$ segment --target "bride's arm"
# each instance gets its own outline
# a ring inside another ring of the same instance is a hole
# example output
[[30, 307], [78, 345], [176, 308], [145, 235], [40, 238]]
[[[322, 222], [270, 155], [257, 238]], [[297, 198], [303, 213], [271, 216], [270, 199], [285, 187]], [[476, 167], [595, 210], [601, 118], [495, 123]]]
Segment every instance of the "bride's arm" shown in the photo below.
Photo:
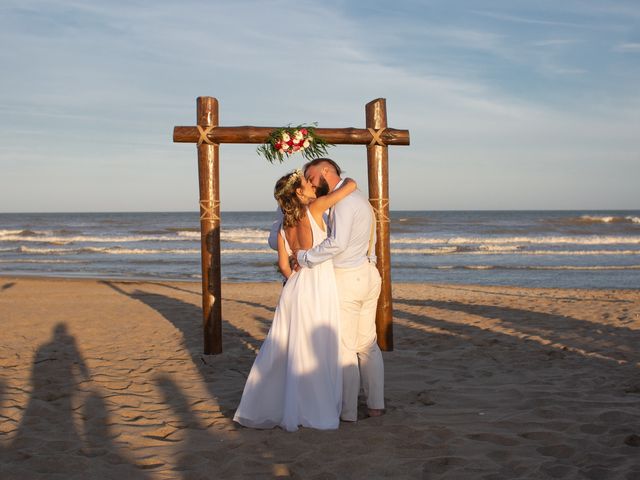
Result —
[[357, 183], [352, 178], [346, 178], [340, 187], [326, 195], [318, 198], [311, 203], [309, 207], [312, 214], [320, 214], [333, 206], [338, 202], [357, 189]]
[[281, 273], [288, 279], [293, 272], [291, 265], [293, 255], [290, 256], [285, 245], [285, 235], [286, 237], [286, 243], [288, 243], [291, 250], [294, 251], [300, 249], [298, 235], [296, 227], [290, 227], [280, 231], [278, 235], [278, 266]]
[[280, 273], [287, 279], [288, 279], [292, 272], [290, 267], [289, 256], [288, 252], [286, 251], [285, 242], [281, 230], [277, 236], [278, 265]]

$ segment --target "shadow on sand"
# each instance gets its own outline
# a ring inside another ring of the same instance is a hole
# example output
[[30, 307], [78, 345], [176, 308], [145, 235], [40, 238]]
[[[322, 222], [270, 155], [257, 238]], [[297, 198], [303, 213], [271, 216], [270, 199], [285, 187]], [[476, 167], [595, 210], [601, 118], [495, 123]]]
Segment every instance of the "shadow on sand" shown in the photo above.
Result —
[[[109, 432], [109, 414], [101, 396], [90, 388], [90, 373], [84, 360], [77, 347], [75, 338], [69, 334], [65, 323], [59, 323], [54, 328], [51, 339], [37, 349], [32, 366], [31, 381], [32, 391], [12, 442], [0, 452], [1, 478], [40, 478], [74, 476], [87, 478], [144, 479], [148, 476], [112, 442], [113, 435]], [[83, 427], [81, 432], [77, 431], [79, 423]]]

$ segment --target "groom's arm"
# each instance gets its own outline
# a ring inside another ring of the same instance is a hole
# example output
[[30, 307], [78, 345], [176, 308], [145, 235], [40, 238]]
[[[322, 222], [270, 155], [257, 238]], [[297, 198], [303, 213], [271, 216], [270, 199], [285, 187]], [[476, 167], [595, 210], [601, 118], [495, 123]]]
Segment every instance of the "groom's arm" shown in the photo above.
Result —
[[278, 206], [277, 213], [277, 219], [273, 223], [271, 227], [269, 236], [268, 241], [269, 246], [274, 250], [278, 250], [278, 238], [280, 230], [282, 226], [283, 219], [283, 215], [282, 211]]
[[311, 268], [326, 261], [331, 259], [346, 249], [351, 235], [351, 230], [353, 223], [353, 211], [348, 208], [340, 208], [340, 203], [334, 206], [333, 220], [330, 236], [326, 238], [323, 242], [309, 250], [299, 250], [296, 257], [299, 265]]

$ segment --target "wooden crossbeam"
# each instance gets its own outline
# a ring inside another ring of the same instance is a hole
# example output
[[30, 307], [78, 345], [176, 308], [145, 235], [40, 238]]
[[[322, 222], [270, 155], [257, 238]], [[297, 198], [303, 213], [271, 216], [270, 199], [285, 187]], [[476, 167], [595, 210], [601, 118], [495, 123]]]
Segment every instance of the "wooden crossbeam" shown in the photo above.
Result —
[[[262, 144], [266, 142], [270, 134], [279, 127], [234, 126], [230, 127], [211, 127], [204, 129], [199, 126], [175, 126], [172, 140], [177, 143], [202, 143], [204, 137], [206, 143], [215, 144], [228, 143], [245, 144]], [[391, 145], [409, 145], [409, 131], [386, 128], [382, 132], [372, 129], [342, 128], [315, 128], [315, 134], [327, 142], [333, 144], [343, 144], [364, 145], [377, 144], [382, 146]]]

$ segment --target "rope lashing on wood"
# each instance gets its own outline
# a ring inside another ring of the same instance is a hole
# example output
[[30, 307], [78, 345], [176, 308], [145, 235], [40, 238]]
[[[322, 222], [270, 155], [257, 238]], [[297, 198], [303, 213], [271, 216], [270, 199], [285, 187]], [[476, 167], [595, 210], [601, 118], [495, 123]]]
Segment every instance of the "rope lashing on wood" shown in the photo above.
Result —
[[371, 134], [372, 135], [372, 139], [368, 146], [371, 147], [375, 145], [384, 146], [386, 146], [381, 137], [382, 133], [387, 129], [385, 128], [387, 127], [376, 130], [372, 128], [368, 128], [368, 130]]
[[215, 128], [217, 127], [213, 126], [207, 126], [204, 130], [201, 125], [197, 125], [197, 128], [199, 132], [200, 136], [199, 141], [198, 139], [197, 146], [203, 145], [201, 144], [203, 143], [207, 143], [205, 144], [212, 145], [216, 146], [219, 145], [213, 142], [208, 138], [208, 134]]
[[[385, 209], [387, 209], [389, 204], [389, 198], [370, 198], [369, 200], [371, 203], [378, 223], [384, 222], [389, 223], [389, 217], [385, 213]], [[374, 202], [378, 204], [374, 206]]]
[[218, 222], [220, 221], [220, 217], [215, 214], [214, 210], [220, 207], [220, 200], [200, 200], [200, 209], [201, 211], [200, 220], [204, 220]]

